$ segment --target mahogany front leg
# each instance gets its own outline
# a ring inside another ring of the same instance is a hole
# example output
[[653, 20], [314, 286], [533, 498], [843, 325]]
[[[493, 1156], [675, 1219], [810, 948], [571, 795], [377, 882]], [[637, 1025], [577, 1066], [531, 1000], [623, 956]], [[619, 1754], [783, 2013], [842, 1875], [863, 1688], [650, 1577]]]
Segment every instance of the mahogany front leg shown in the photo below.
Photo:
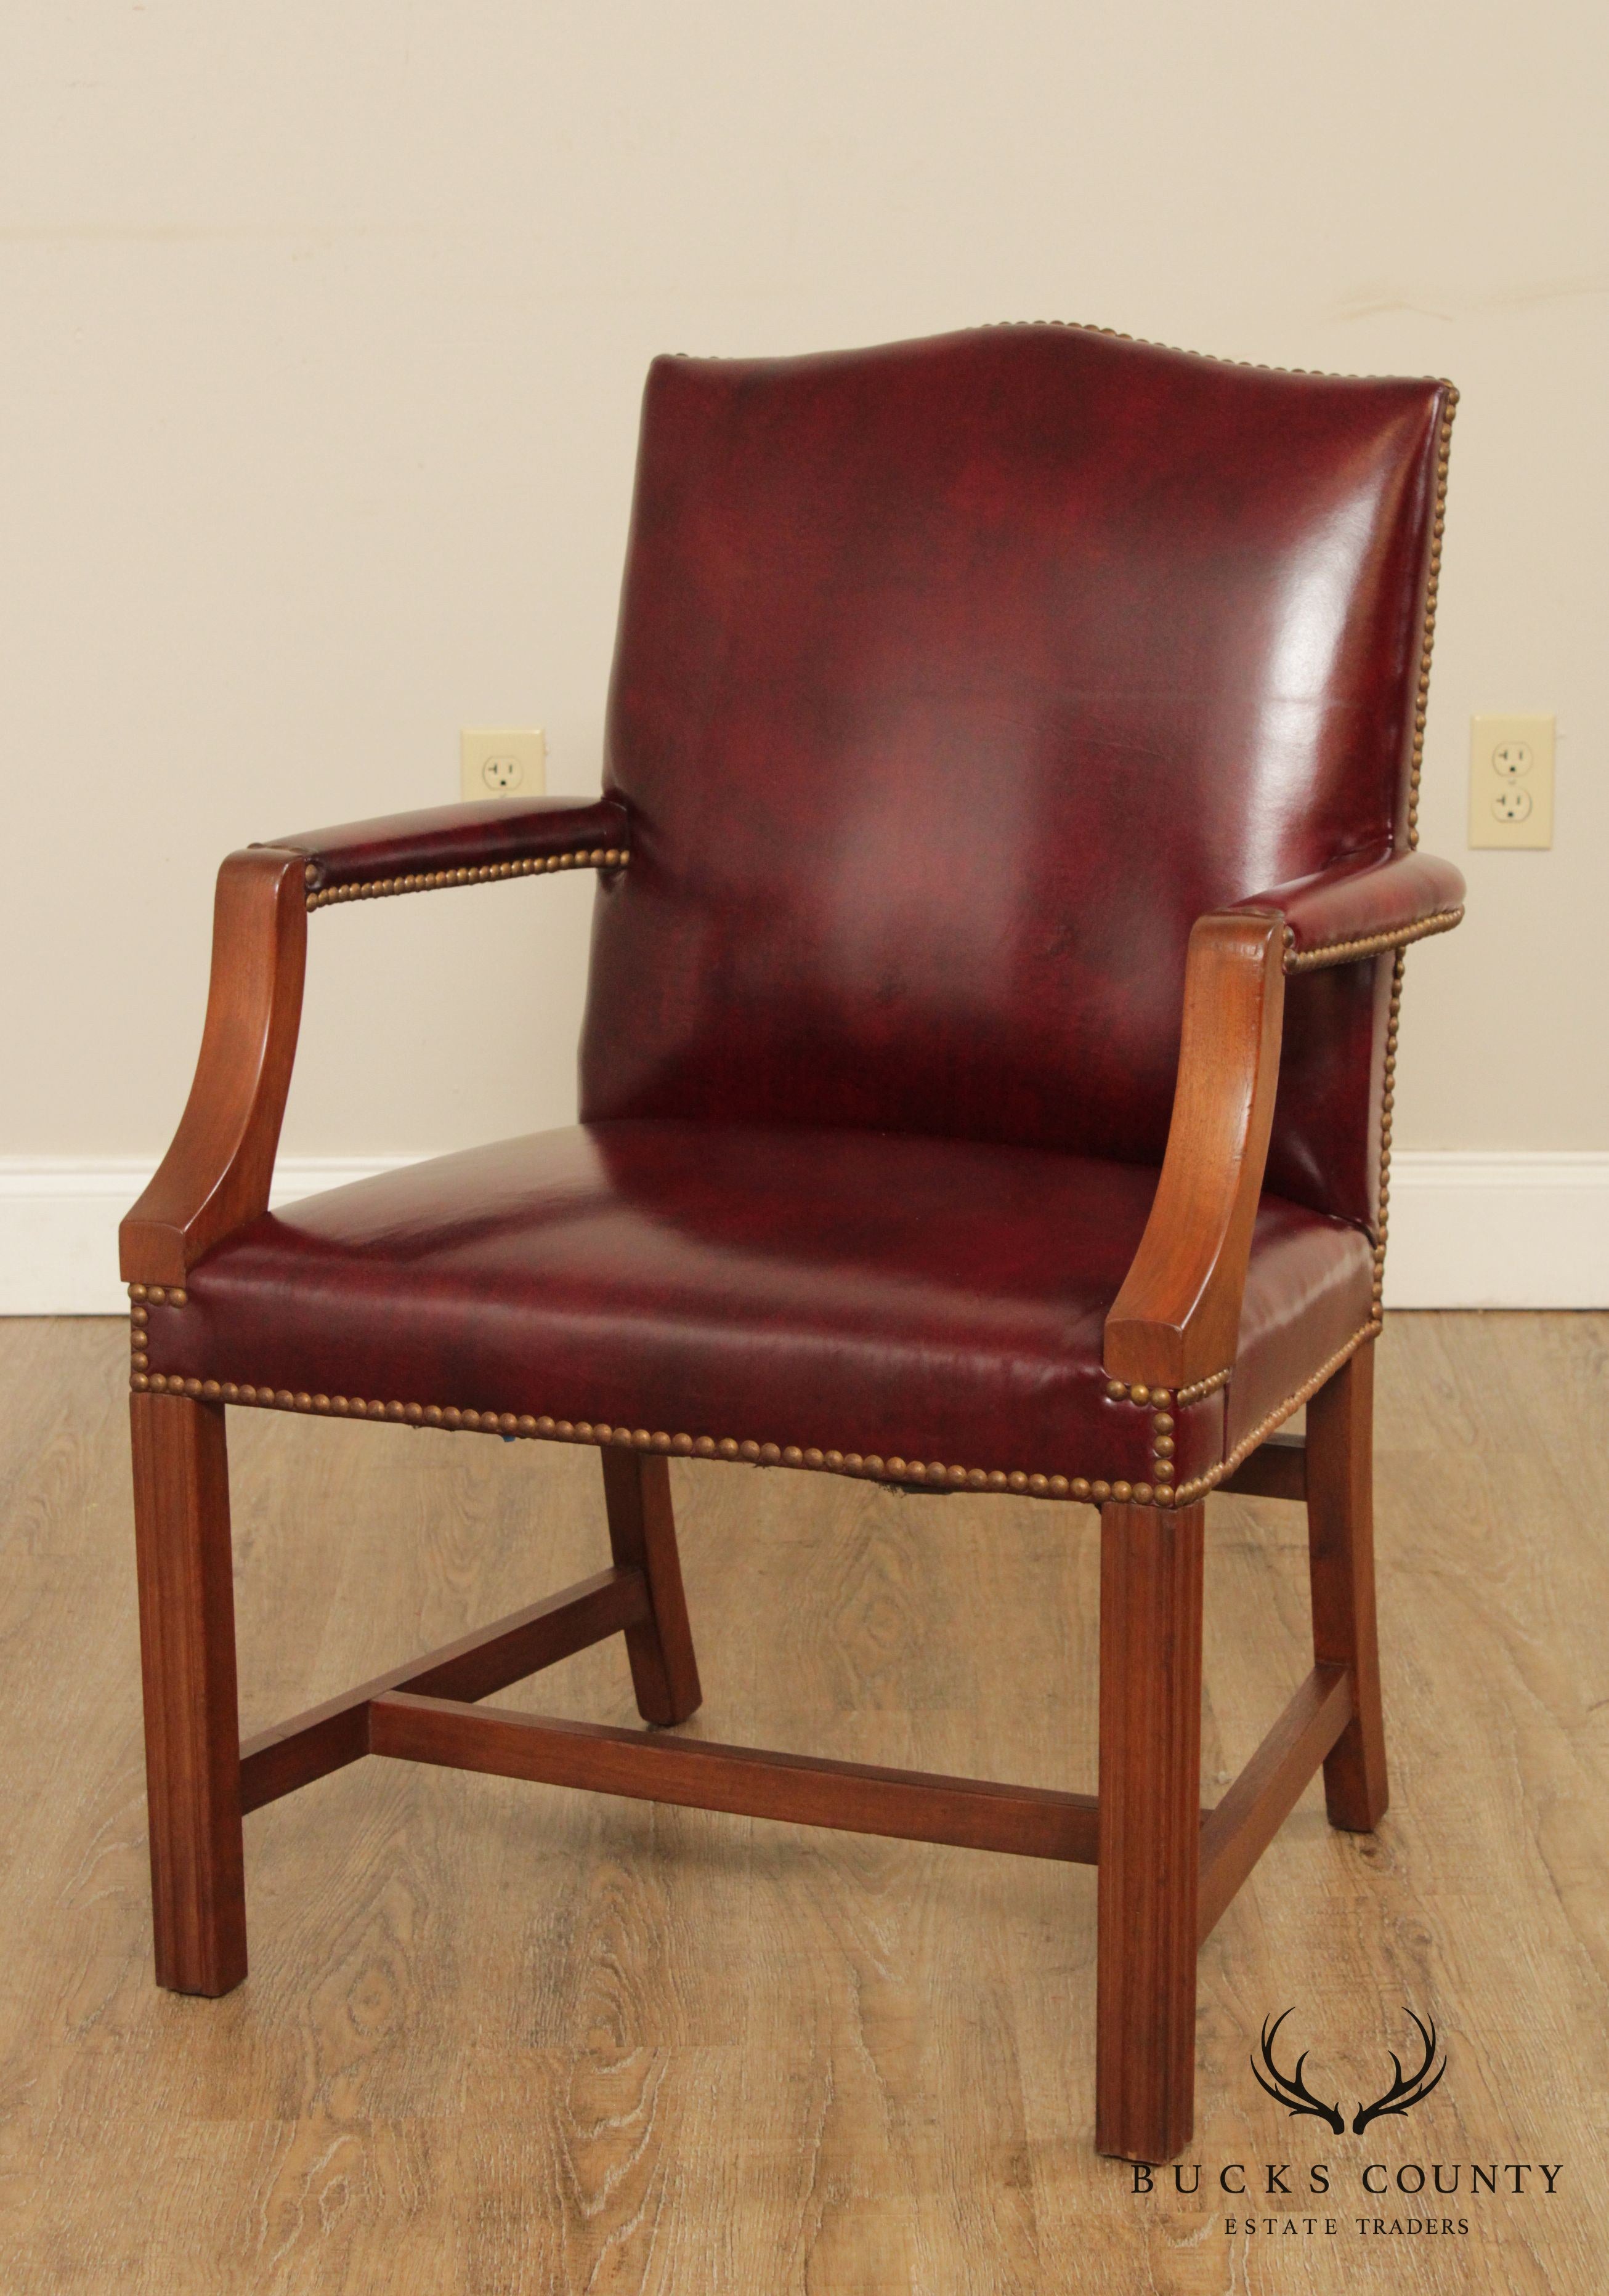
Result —
[[130, 1398], [156, 1977], [169, 1989], [210, 1996], [224, 1995], [245, 1977], [247, 1962], [232, 1562], [224, 1411], [220, 1405], [141, 1392]]
[[1110, 1504], [1102, 1508], [1097, 1991], [1096, 2146], [1104, 2153], [1156, 2164], [1167, 2161], [1186, 2144], [1193, 2127], [1199, 1864], [1203, 1505], [1177, 1510]]

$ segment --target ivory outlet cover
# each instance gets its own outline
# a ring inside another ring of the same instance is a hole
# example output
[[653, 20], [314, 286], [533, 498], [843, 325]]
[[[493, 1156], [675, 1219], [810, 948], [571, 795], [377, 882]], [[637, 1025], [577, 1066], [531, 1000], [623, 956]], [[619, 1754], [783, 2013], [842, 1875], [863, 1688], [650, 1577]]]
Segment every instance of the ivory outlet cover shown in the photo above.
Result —
[[544, 729], [538, 727], [465, 727], [460, 736], [461, 795], [464, 800], [542, 795], [546, 787], [546, 748]]
[[1555, 720], [1552, 715], [1523, 716], [1479, 713], [1472, 717], [1468, 845], [1473, 849], [1549, 849], [1553, 841]]

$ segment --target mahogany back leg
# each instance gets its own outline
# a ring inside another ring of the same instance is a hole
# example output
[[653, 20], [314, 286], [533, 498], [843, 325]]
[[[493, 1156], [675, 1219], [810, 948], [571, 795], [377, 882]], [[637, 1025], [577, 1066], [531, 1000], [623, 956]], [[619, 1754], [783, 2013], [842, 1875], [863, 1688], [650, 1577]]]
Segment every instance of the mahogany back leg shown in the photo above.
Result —
[[1371, 1832], [1387, 1808], [1389, 1798], [1378, 1657], [1372, 1505], [1374, 1343], [1366, 1341], [1307, 1406], [1307, 1473], [1311, 1591], [1315, 1659], [1347, 1667], [1353, 1679], [1354, 1717], [1323, 1765], [1330, 1824], [1343, 1830]]
[[1154, 2164], [1168, 2161], [1187, 2143], [1193, 2128], [1199, 1864], [1203, 1505], [1178, 1509], [1108, 1504], [1102, 1508], [1099, 1728], [1096, 2145], [1100, 2152]]
[[210, 1996], [224, 1995], [245, 1977], [247, 1966], [232, 1560], [224, 1411], [218, 1404], [141, 1392], [130, 1398], [156, 1977], [169, 1989]]
[[639, 1712], [651, 1725], [671, 1726], [688, 1719], [702, 1701], [683, 1586], [666, 1458], [654, 1454], [604, 1447], [601, 1455], [612, 1551], [616, 1566], [640, 1570], [646, 1578], [651, 1611], [649, 1620], [626, 1629], [627, 1647]]

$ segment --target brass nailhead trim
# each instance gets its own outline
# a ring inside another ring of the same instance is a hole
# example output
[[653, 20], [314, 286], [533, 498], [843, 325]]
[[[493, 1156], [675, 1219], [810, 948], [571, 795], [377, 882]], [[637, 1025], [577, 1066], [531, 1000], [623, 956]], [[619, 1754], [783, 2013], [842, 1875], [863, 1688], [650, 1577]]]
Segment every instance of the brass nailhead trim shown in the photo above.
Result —
[[[844, 1474], [853, 1478], [1084, 1502], [1169, 1505], [1178, 1502], [1167, 1485], [1174, 1471], [1169, 1458], [1158, 1457], [1153, 1467], [1154, 1483], [967, 1467], [828, 1449], [679, 1434], [539, 1416], [324, 1395], [149, 1372], [143, 1361], [135, 1367], [130, 1385], [137, 1391], [332, 1416], [609, 1447]], [[1153, 1399], [1162, 1399], [1166, 1391], [1151, 1390]]]
[[[176, 1286], [150, 1285], [140, 1283], [130, 1283], [127, 1288], [131, 1302], [169, 1306], [181, 1308], [187, 1304], [188, 1293], [184, 1288]], [[131, 1315], [144, 1321], [145, 1312], [143, 1308], [131, 1308]]]
[[1177, 1399], [1181, 1406], [1203, 1398], [1228, 1382], [1233, 1374], [1234, 1365], [1229, 1365], [1205, 1378], [1178, 1390]]
[[1380, 1135], [1380, 1165], [1376, 1219], [1376, 1242], [1374, 1254], [1373, 1312], [1377, 1320], [1383, 1314], [1383, 1273], [1389, 1230], [1389, 1191], [1395, 1068], [1400, 1030], [1400, 1014], [1405, 969], [1405, 953], [1399, 948], [1394, 960], [1383, 1072]]
[[529, 857], [516, 861], [404, 875], [313, 890], [317, 871], [317, 863], [309, 863], [304, 874], [308, 889], [305, 904], [309, 912], [327, 906], [581, 867], [625, 868], [630, 861], [628, 849], [606, 848]]
[[1420, 662], [1415, 709], [1408, 823], [1408, 840], [1410, 849], [1418, 844], [1418, 810], [1433, 651], [1445, 521], [1450, 433], [1458, 401], [1458, 391], [1449, 382], [1438, 441], [1436, 483], [1421, 641]]
[[[1235, 359], [1135, 336], [1124, 331], [1088, 322], [1055, 318], [1031, 320], [999, 320], [981, 322], [980, 331], [1013, 329], [1041, 326], [1096, 334], [1144, 348], [1159, 348], [1216, 365], [1234, 367], [1253, 372], [1305, 376], [1328, 381], [1356, 380], [1400, 380], [1397, 377], [1337, 375], [1332, 371], [1277, 365], [1270, 363]], [[1453, 386], [1443, 380], [1442, 386], [1457, 397]]]
[[[1176, 1445], [1173, 1434], [1175, 1424], [1171, 1406], [1191, 1401], [1194, 1390], [1181, 1389], [1176, 1397], [1166, 1388], [1109, 1379], [1104, 1390], [1108, 1400], [1152, 1407], [1151, 1436], [1152, 1485], [1112, 1484], [1109, 1495], [1121, 1502], [1137, 1498], [1140, 1504], [1169, 1505], [1174, 1496], [1168, 1488], [1177, 1472], [1173, 1459]], [[1217, 1374], [1210, 1385], [1224, 1383], [1230, 1373]]]
[[[1429, 688], [1445, 524], [1450, 433], [1458, 402], [1458, 391], [1449, 382], [1438, 438], [1436, 480], [1414, 718], [1407, 831], [1408, 849], [1416, 848]], [[1383, 1080], [1380, 1135], [1381, 1154], [1376, 1213], [1372, 1308], [1375, 1332], [1381, 1327], [1384, 1267], [1389, 1222], [1389, 1188], [1394, 1082], [1406, 945], [1429, 932], [1448, 930], [1462, 919], [1462, 908], [1426, 921], [1420, 929], [1396, 936], [1375, 937], [1379, 951], [1395, 948]], [[1307, 954], [1316, 963], [1337, 963], [1371, 952], [1367, 943]], [[1301, 961], [1286, 958], [1287, 971], [1306, 969]]]
[[1376, 1315], [1346, 1342], [1307, 1382], [1268, 1414], [1248, 1433], [1220, 1464], [1178, 1488], [1171, 1496], [1171, 1504], [1181, 1506], [1194, 1504], [1221, 1482], [1288, 1417], [1316, 1393], [1361, 1345], [1377, 1336], [1383, 1326]]
[[1289, 974], [1331, 966], [1406, 946], [1422, 939], [1450, 931], [1461, 922], [1465, 912], [1462, 905], [1451, 909], [1438, 912], [1408, 926], [1384, 931], [1362, 938], [1318, 945], [1301, 951], [1287, 950], [1283, 969]]
[[[973, 1468], [850, 1452], [633, 1429], [600, 1423], [332, 1396], [133, 1370], [130, 1385], [137, 1391], [312, 1414], [589, 1445], [838, 1473], [855, 1478], [1088, 1502], [1186, 1506], [1205, 1496], [1282, 1422], [1310, 1398], [1356, 1349], [1382, 1329], [1377, 1316], [1366, 1324], [1307, 1382], [1265, 1417], [1222, 1463], [1183, 1486], [1173, 1487], [1171, 1415], [1158, 1411], [1153, 1420], [1154, 1460], [1152, 1483]], [[1152, 1402], [1165, 1400], [1167, 1390], [1148, 1390]], [[1225, 1383], [1227, 1372], [1214, 1375], [1211, 1389]]]
[[[1152, 1388], [1142, 1382], [1130, 1384], [1115, 1380], [1106, 1382], [1105, 1393], [1108, 1399], [1114, 1401], [1128, 1401], [1139, 1405], [1150, 1404], [1159, 1409], [1165, 1409], [1172, 1399], [1168, 1390], [1161, 1387]], [[1182, 1390], [1178, 1399], [1183, 1401], [1188, 1399]]]

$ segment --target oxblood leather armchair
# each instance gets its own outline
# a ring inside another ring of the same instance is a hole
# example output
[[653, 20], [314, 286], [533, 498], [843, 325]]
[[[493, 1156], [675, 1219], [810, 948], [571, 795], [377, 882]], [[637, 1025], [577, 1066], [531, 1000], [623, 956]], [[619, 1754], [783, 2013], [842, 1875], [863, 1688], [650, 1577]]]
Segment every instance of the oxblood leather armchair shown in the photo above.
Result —
[[[801, 1821], [1099, 1863], [1097, 2144], [1156, 2162], [1191, 2132], [1195, 1952], [1321, 1760], [1333, 1824], [1371, 1830], [1387, 1800], [1371, 1567], [1370, 1413], [1402, 948], [1460, 917], [1458, 873], [1412, 850], [1453, 391], [1440, 382], [1343, 380], [1238, 367], [1083, 330], [1035, 325], [778, 362], [661, 359], [648, 383], [601, 801], [480, 804], [288, 838], [231, 857], [219, 876], [211, 997], [195, 1086], [170, 1154], [122, 1231], [134, 1317], [133, 1415], [157, 1961], [163, 1985], [217, 1995], [245, 1973], [241, 1814], [369, 1751]], [[918, 1492], [1014, 1492], [1100, 1507], [1102, 1551], [1099, 1799], [787, 1758], [498, 1712], [473, 1702], [586, 1644], [623, 1631], [642, 1715], [674, 1726], [701, 1698], [676, 1554], [666, 1459], [680, 1454], [850, 1475]], [[223, 1406], [233, 1404], [599, 1446], [613, 1568], [242, 1746], [237, 1736]], [[599, 872], [578, 1128], [440, 1159], [269, 1214], [267, 1189], [297, 1033], [308, 913], [331, 903], [576, 866]], [[1251, 1766], [1211, 1813], [1199, 1810], [1202, 1539], [1206, 1495], [1229, 1488], [1308, 1501], [1316, 1665]], [[1273, 1431], [1307, 1402], [1306, 1447]]]

